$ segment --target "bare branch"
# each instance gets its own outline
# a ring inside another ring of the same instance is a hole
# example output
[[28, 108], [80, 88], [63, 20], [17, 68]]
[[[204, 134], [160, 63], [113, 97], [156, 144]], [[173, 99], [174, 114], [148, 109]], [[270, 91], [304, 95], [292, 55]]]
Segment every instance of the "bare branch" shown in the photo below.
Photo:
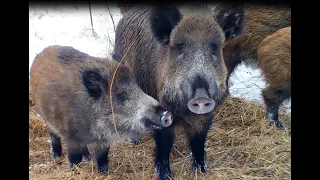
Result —
[[113, 17], [110, 10], [107, 2], [106, 2], [108, 10], [109, 13], [113, 24], [114, 30], [115, 33], [116, 31], [115, 24], [113, 18]]

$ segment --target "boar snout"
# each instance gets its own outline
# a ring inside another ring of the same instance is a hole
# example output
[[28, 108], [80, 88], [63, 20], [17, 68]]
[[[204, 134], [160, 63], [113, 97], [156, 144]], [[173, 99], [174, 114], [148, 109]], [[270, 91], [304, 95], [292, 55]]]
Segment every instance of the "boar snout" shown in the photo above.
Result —
[[171, 125], [172, 123], [172, 116], [171, 112], [161, 106], [157, 106], [156, 109], [157, 114], [159, 114], [161, 118], [160, 119], [155, 122], [162, 127], [167, 127]]
[[155, 106], [154, 109], [153, 113], [155, 116], [145, 119], [145, 127], [153, 129], [161, 129], [167, 127], [169, 127], [172, 123], [173, 122], [172, 113], [166, 109], [159, 105], [160, 106]]
[[211, 99], [207, 96], [206, 91], [204, 88], [200, 88], [196, 90], [195, 97], [188, 102], [188, 109], [192, 112], [196, 114], [204, 114], [209, 112], [213, 110], [215, 106], [215, 101]]
[[167, 111], [163, 112], [162, 116], [160, 122], [161, 120], [161, 126], [163, 127], [167, 127], [171, 125], [172, 123], [172, 115], [170, 111]]

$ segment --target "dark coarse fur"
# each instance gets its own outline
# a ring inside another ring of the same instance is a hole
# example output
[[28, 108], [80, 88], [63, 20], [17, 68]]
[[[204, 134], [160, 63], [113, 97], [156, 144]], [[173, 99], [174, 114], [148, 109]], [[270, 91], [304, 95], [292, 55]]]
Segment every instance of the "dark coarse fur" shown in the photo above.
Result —
[[185, 129], [193, 155], [193, 169], [200, 165], [202, 172], [206, 172], [206, 157], [204, 148], [207, 134], [213, 120], [214, 110], [208, 113], [199, 115], [191, 112], [187, 106], [188, 101], [194, 96], [195, 92], [198, 88], [204, 88], [208, 94], [216, 103], [215, 110], [222, 103], [227, 95], [226, 77], [227, 73], [222, 54], [222, 47], [225, 39], [224, 33], [219, 25], [213, 18], [212, 11], [205, 7], [186, 13], [182, 16], [177, 8], [169, 6], [158, 6], [152, 7], [145, 5], [146, 6], [133, 7], [127, 12], [119, 22], [116, 31], [114, 57], [118, 60], [124, 57], [128, 60], [123, 62], [131, 68], [137, 77], [138, 83], [144, 92], [159, 100], [160, 104], [168, 108], [173, 114], [173, 123], [170, 127], [154, 132], [154, 136], [156, 143], [156, 153], [155, 164], [159, 179], [167, 179], [171, 174], [169, 157], [174, 139], [174, 134], [173, 130], [176, 124], [180, 124]]
[[[237, 66], [242, 62], [254, 68], [258, 68], [258, 47], [263, 39], [280, 29], [291, 26], [291, 8], [289, 4], [274, 4], [270, 5], [264, 4], [247, 4], [225, 3], [217, 6], [214, 12], [215, 17], [226, 33], [226, 41], [223, 50], [224, 59], [228, 70], [227, 83], [231, 74]], [[277, 122], [278, 126], [281, 127], [283, 126]], [[267, 79], [267, 83], [271, 83]]]
[[151, 130], [152, 124], [158, 124], [165, 109], [161, 108], [156, 100], [143, 92], [139, 87], [133, 75], [127, 67], [120, 65], [115, 75], [112, 88], [112, 98], [115, 119], [113, 121], [110, 102], [109, 91], [112, 77], [119, 63], [111, 60], [93, 57], [67, 46], [49, 46], [36, 56], [31, 68], [30, 79], [32, 94], [32, 100], [35, 104], [37, 111], [47, 124], [48, 130], [51, 137], [51, 145], [53, 157], [56, 158], [62, 156], [61, 139], [65, 142], [67, 147], [70, 166], [79, 164], [83, 158], [90, 159], [90, 156], [87, 145], [93, 146], [98, 171], [105, 173], [108, 171], [108, 154], [109, 146], [116, 141], [116, 135], [114, 121], [120, 138], [127, 139], [133, 136], [138, 137], [146, 130]]
[[291, 27], [287, 27], [279, 30], [264, 39], [260, 44], [258, 48], [258, 54], [259, 66], [261, 70], [268, 85], [262, 92], [267, 109], [267, 119], [275, 121], [277, 127], [282, 127], [282, 125], [279, 121], [278, 116], [279, 107], [283, 101], [291, 97]]
[[124, 15], [132, 6], [130, 3], [126, 2], [117, 2], [117, 6], [120, 10], [121, 15]]

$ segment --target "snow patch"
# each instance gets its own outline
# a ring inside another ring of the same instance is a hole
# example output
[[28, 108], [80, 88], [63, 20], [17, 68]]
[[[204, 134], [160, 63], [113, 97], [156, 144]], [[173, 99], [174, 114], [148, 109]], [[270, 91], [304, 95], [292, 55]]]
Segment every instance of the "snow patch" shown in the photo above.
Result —
[[50, 162], [45, 162], [48, 164], [33, 164], [29, 166], [29, 170], [33, 168], [34, 167], [45, 167], [50, 166]]

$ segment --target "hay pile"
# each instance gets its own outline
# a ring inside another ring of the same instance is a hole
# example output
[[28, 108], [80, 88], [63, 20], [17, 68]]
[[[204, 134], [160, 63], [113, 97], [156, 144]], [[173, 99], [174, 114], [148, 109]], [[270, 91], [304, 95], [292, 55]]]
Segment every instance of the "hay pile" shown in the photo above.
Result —
[[[208, 135], [206, 146], [208, 166], [208, 171], [206, 175], [202, 174], [199, 169], [196, 173], [191, 171], [191, 159], [187, 145], [183, 139], [184, 133], [178, 132], [171, 156], [171, 167], [174, 178], [179, 180], [186, 179], [291, 179], [291, 137], [290, 128], [291, 124], [290, 116], [279, 116], [288, 130], [278, 130], [273, 126], [269, 126], [265, 118], [264, 106], [255, 103], [233, 98], [228, 98], [225, 104], [221, 107], [217, 113], [215, 121]], [[151, 137], [151, 133], [146, 134], [143, 138], [142, 144], [136, 145], [125, 142], [111, 147], [109, 157], [109, 175], [105, 176], [97, 174], [94, 161], [82, 162], [81, 167], [69, 172], [65, 153], [66, 151], [64, 146], [64, 155], [62, 159], [53, 160], [49, 151], [49, 138], [47, 134], [42, 120], [34, 111], [33, 107], [30, 108], [29, 133], [30, 138], [29, 147], [29, 175], [30, 179], [125, 179], [155, 179], [156, 175], [154, 172], [153, 155], [154, 142]]]

